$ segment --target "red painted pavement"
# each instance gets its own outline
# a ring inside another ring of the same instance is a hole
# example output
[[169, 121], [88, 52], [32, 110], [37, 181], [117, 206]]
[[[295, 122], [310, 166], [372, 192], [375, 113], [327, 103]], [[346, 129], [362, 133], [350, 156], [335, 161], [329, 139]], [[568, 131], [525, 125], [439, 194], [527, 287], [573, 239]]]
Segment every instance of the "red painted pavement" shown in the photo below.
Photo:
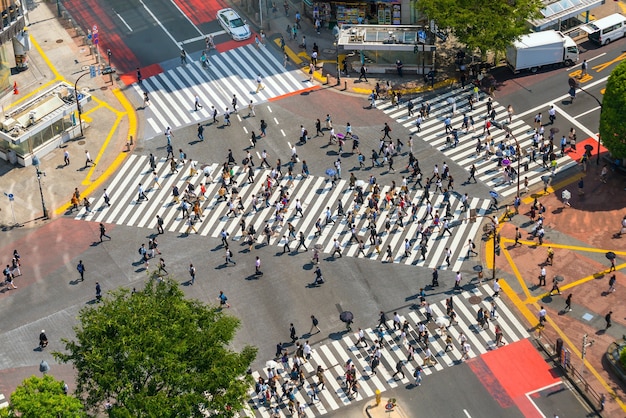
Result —
[[232, 49], [254, 43], [254, 40], [256, 33], [252, 31], [251, 37], [244, 41], [236, 41], [231, 39], [227, 41], [215, 44], [215, 47], [218, 52], [225, 52]]
[[101, 8], [97, 0], [65, 0], [64, 5], [70, 12], [74, 21], [82, 27], [85, 32], [94, 25], [98, 26], [99, 49], [102, 56], [105, 61], [107, 60], [106, 51], [109, 48], [112, 52], [112, 63], [119, 73], [124, 73], [132, 71], [140, 64], [138, 59], [117, 33], [118, 27], [109, 17], [110, 13]]
[[216, 15], [218, 10], [229, 7], [224, 1], [218, 0], [212, 0], [208, 1], [202, 0], [174, 0], [177, 5], [194, 24], [198, 25], [216, 20]]
[[[15, 290], [5, 290], [0, 293], [0, 299], [9, 295], [13, 292], [19, 292], [22, 288], [36, 283], [43, 280], [51, 273], [65, 265], [68, 261], [68, 256], [77, 257], [93, 245], [99, 245], [99, 223], [79, 221], [65, 218], [59, 218], [35, 230], [23, 238], [0, 248], [0, 252], [7, 261], [13, 253], [13, 249], [17, 249], [21, 257], [21, 269], [22, 276], [17, 277], [14, 282], [19, 288]], [[105, 224], [109, 235], [114, 225]], [[72, 265], [70, 271], [76, 267]]]
[[536, 391], [542, 388], [561, 381], [552, 371], [552, 369], [539, 354], [527, 338], [489, 352], [468, 362], [469, 366], [492, 396], [503, 408], [508, 408], [515, 404], [525, 417], [535, 417], [540, 418], [544, 417], [526, 397], [527, 393]]
[[[148, 66], [140, 68], [142, 79], [146, 79], [164, 72], [163, 68], [158, 64], [153, 64]], [[127, 86], [132, 84], [137, 81], [136, 74], [136, 70], [125, 74], [120, 75], [120, 80]]]
[[[580, 161], [581, 158], [585, 151], [585, 145], [590, 145], [593, 146], [592, 155], [597, 155], [597, 151], [598, 143], [594, 138], [588, 138], [583, 141], [576, 143], [576, 151], [571, 150], [568, 146], [566, 153], [569, 157], [576, 161]], [[604, 153], [608, 151], [604, 146], [600, 145], [600, 152]]]
[[291, 92], [278, 96], [269, 99], [268, 101], [277, 101], [286, 98], [299, 95], [303, 93], [309, 92], [321, 88], [321, 86], [317, 85]]

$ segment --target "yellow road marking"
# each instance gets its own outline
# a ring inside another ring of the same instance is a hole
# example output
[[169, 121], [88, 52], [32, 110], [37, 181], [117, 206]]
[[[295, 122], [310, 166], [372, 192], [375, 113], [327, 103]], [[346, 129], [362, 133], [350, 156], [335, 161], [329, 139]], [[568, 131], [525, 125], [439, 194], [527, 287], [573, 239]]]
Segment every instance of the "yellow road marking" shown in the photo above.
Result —
[[594, 77], [589, 74], [585, 74], [582, 78], [581, 75], [583, 70], [579, 69], [569, 73], [569, 77], [574, 78], [580, 82], [580, 83], [584, 83], [589, 81], [593, 79], [593, 78]]
[[[613, 250], [579, 246], [555, 243], [550, 242], [544, 246], [550, 246], [553, 248], [557, 248], [568, 249], [577, 251], [597, 253], [605, 253], [611, 251], [618, 255], [622, 255], [626, 256], [626, 251]], [[534, 246], [537, 244], [533, 241], [523, 240], [517, 241], [523, 245]], [[500, 242], [507, 242], [509, 243], [514, 242], [514, 239], [502, 237]]]
[[[292, 62], [297, 66], [299, 66], [303, 61], [298, 55], [287, 46], [285, 46], [284, 51]], [[280, 48], [280, 39], [275, 39], [274, 41]]]
[[612, 65], [612, 64], [617, 63], [625, 59], [626, 57], [626, 52], [625, 52], [613, 59], [592, 67], [592, 69], [598, 71], [596, 72], [600, 72]]
[[82, 182], [82, 185], [89, 185], [93, 182], [90, 179], [97, 165], [100, 161], [106, 150], [108, 145], [114, 134], [122, 119], [122, 116], [117, 116], [115, 121], [108, 134], [95, 159], [94, 158], [94, 163], [90, 168], [85, 178]]
[[584, 172], [579, 174], [573, 175], [568, 178], [561, 181], [554, 185], [555, 186], [550, 185], [547, 189], [547, 193], [544, 193], [543, 190], [537, 193], [531, 193], [531, 195], [522, 199], [522, 204], [529, 204], [533, 202], [535, 197], [541, 197], [553, 193], [557, 190], [564, 187], [569, 185], [579, 180], [581, 176], [584, 177], [587, 175]]
[[[500, 280], [501, 289], [506, 294], [517, 309], [526, 319], [531, 326], [536, 326], [539, 320], [527, 306], [531, 305], [539, 311], [539, 306], [536, 302], [542, 297], [527, 297], [527, 301], [522, 301], [514, 290], [510, 286], [506, 280]], [[626, 406], [621, 400], [612, 388], [586, 359], [584, 364], [602, 386], [613, 398], [623, 411], [626, 411]], [[565, 343], [573, 354], [581, 359], [581, 353], [573, 343], [567, 336], [554, 322], [549, 316], [546, 316], [547, 322]], [[523, 280], [513, 260], [509, 255], [507, 250], [503, 248], [508, 261], [516, 277], [522, 286], [526, 294], [528, 294], [528, 289]], [[588, 281], [593, 279], [594, 275], [585, 278], [578, 281], [579, 282]], [[618, 267], [621, 268], [626, 267], [624, 263]]]
[[513, 271], [513, 273], [517, 279], [522, 288], [527, 300], [532, 297], [531, 296], [530, 292], [526, 283], [522, 276], [513, 260], [509, 251], [505, 247], [501, 245], [501, 251], [504, 255]]

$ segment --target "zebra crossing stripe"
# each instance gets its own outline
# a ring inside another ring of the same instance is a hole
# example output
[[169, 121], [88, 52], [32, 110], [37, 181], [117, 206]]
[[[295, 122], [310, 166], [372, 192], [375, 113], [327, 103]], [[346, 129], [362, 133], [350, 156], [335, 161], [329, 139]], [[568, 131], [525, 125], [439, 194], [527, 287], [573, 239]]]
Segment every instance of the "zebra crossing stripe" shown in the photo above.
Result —
[[[381, 350], [382, 356], [376, 375], [372, 375], [368, 359], [372, 353], [367, 348], [355, 347], [358, 338], [355, 333], [348, 333], [340, 340], [334, 340], [314, 347], [309, 361], [303, 364], [306, 377], [305, 385], [296, 393], [296, 399], [304, 405], [310, 399], [317, 385], [316, 369], [318, 365], [323, 368], [326, 388], [317, 393], [318, 399], [307, 406], [304, 412], [312, 415], [321, 416], [373, 396], [377, 390], [382, 392], [412, 382], [415, 369], [423, 363], [424, 350], [416, 341], [418, 337], [416, 325], [426, 319], [422, 307], [400, 316], [401, 322], [408, 320], [411, 324], [405, 340], [401, 341], [398, 331], [385, 331], [382, 338], [386, 347]], [[454, 297], [454, 306], [457, 313], [458, 324], [451, 324], [445, 331], [453, 339], [453, 349], [446, 352], [444, 334], [435, 329], [429, 333], [429, 345], [436, 361], [432, 365], [423, 367], [423, 374], [427, 376], [460, 363], [462, 355], [459, 339], [461, 331], [466, 336], [471, 347], [468, 358], [474, 358], [496, 348], [495, 343], [494, 327], [497, 322], [503, 332], [504, 339], [508, 344], [528, 337], [528, 334], [520, 322], [500, 299], [492, 299], [490, 287], [486, 284], [480, 284]], [[347, 390], [342, 382], [345, 374], [344, 365], [349, 358], [357, 367], [357, 378], [360, 387], [356, 398], [349, 398]], [[475, 313], [480, 307], [489, 308], [492, 300], [494, 301], [500, 314], [486, 330], [475, 325]], [[249, 405], [256, 416], [270, 417], [270, 410], [260, 403], [253, 391], [250, 397]], [[445, 313], [445, 299], [431, 304], [434, 318], [448, 318]], [[414, 360], [408, 361], [406, 354], [406, 343], [412, 343], [416, 349]], [[403, 362], [404, 376], [391, 377], [399, 360]], [[278, 412], [279, 416], [287, 416], [286, 402], [273, 403], [273, 407], [279, 406]], [[372, 343], [378, 337], [377, 333], [371, 327], [363, 330]], [[470, 302], [472, 295], [481, 298], [481, 302], [475, 305]], [[282, 370], [282, 377], [289, 380], [289, 370]], [[257, 372], [252, 372], [256, 380], [261, 375]], [[268, 377], [264, 369], [263, 374]]]
[[[289, 189], [290, 201], [284, 214], [285, 223], [281, 226], [276, 222], [275, 208], [264, 209], [264, 203], [256, 214], [250, 210], [252, 194], [259, 195], [265, 179], [272, 171], [258, 168], [254, 176], [258, 179], [252, 184], [246, 183], [247, 172], [239, 166], [232, 167], [244, 210], [234, 216], [228, 217], [228, 203], [217, 202], [218, 191], [221, 186], [220, 165], [213, 163], [209, 165], [215, 178], [207, 186], [206, 198], [199, 203], [204, 216], [195, 225], [199, 235], [217, 238], [224, 228], [233, 239], [241, 239], [240, 221], [245, 220], [247, 225], [253, 225], [257, 231], [262, 231], [264, 223], [268, 223], [274, 232], [269, 245], [280, 245], [281, 237], [288, 234], [287, 222], [291, 222], [296, 230], [304, 232], [307, 247], [313, 243], [320, 246], [323, 252], [331, 253], [333, 249], [333, 238], [339, 238], [344, 255], [375, 260], [386, 260], [384, 249], [391, 244], [395, 262], [445, 269], [449, 268], [445, 262], [445, 247], [451, 248], [452, 269], [459, 270], [465, 259], [463, 252], [464, 242], [479, 230], [480, 223], [468, 224], [459, 194], [452, 194], [450, 198], [453, 220], [451, 224], [452, 236], [435, 231], [427, 238], [428, 250], [425, 263], [418, 252], [419, 242], [416, 236], [417, 221], [411, 222], [407, 220], [403, 228], [395, 226], [387, 233], [383, 231], [387, 216], [393, 224], [398, 218], [397, 207], [392, 214], [387, 208], [375, 221], [376, 228], [381, 234], [383, 254], [377, 254], [367, 238], [364, 246], [365, 256], [358, 251], [359, 247], [354, 241], [350, 242], [350, 228], [345, 217], [337, 217], [335, 213], [339, 199], [343, 202], [344, 212], [352, 210], [355, 214], [354, 224], [359, 236], [364, 238], [368, 232], [368, 208], [362, 207], [356, 212], [354, 191], [348, 190], [347, 180], [339, 180], [334, 188], [326, 177], [297, 175]], [[185, 233], [187, 229], [186, 220], [182, 216], [180, 205], [173, 201], [172, 188], [178, 185], [182, 195], [188, 183], [198, 188], [206, 179], [200, 170], [192, 177], [190, 172], [191, 162], [187, 161], [177, 167], [178, 172], [172, 173], [166, 159], [158, 159], [155, 170], [161, 187], [155, 184], [148, 157], [131, 155], [108, 185], [107, 190], [111, 198], [111, 207], [107, 207], [102, 196], [93, 199], [92, 211], [87, 213], [83, 207], [73, 218], [80, 220], [118, 224], [143, 228], [155, 228], [157, 213], [163, 220], [165, 229], [171, 232]], [[315, 236], [315, 223], [318, 218], [325, 219], [325, 210], [328, 205], [331, 209], [335, 223], [325, 226], [320, 237]], [[471, 197], [470, 204], [480, 214], [485, 214], [490, 201]], [[289, 182], [284, 177], [271, 193], [270, 201], [275, 202], [280, 196], [280, 188]], [[143, 185], [149, 200], [138, 201], [138, 183]], [[435, 209], [443, 207], [443, 195], [435, 194], [432, 201]], [[413, 204], [421, 201], [424, 190], [411, 191]], [[412, 254], [404, 258], [404, 239], [410, 239]], [[304, 217], [296, 216], [295, 199], [300, 199], [304, 213]], [[427, 215], [425, 206], [421, 205], [416, 213], [417, 219], [423, 219]], [[264, 234], [259, 234], [256, 242], [265, 242]], [[381, 190], [383, 194], [390, 190], [389, 186], [383, 186]], [[423, 225], [428, 226], [430, 220], [425, 220]]]

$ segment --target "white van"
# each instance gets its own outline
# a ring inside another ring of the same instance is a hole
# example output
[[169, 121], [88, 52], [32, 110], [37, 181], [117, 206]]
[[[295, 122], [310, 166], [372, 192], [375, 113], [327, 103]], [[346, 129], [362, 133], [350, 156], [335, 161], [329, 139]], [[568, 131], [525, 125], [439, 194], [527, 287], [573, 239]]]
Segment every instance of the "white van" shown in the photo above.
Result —
[[606, 45], [613, 41], [625, 36], [626, 32], [626, 17], [618, 13], [606, 17], [589, 23], [581, 28], [583, 30], [588, 33], [588, 39], [600, 45]]

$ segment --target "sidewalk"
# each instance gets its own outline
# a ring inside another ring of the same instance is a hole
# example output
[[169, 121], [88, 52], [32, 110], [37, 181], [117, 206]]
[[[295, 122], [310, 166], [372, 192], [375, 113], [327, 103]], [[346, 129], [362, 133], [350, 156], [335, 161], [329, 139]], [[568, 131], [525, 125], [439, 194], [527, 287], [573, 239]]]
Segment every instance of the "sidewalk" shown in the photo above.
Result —
[[[84, 137], [66, 143], [41, 159], [40, 170], [46, 173], [41, 182], [45, 204], [51, 217], [55, 215], [56, 209], [68, 204], [72, 192], [76, 186], [84, 196], [97, 187], [110, 173], [114, 172], [125, 156], [126, 142], [131, 134], [137, 139], [137, 123], [133, 108], [120, 91], [114, 78], [111, 86], [108, 76], [98, 76], [92, 79], [87, 76], [80, 80], [79, 90], [88, 89], [93, 96], [93, 101], [84, 107], [82, 117], [89, 127], [84, 130]], [[64, 80], [72, 84], [95, 62], [95, 58], [82, 43], [82, 38], [77, 36], [67, 20], [56, 18], [56, 7], [54, 3], [35, 3], [35, 7], [29, 11], [29, 30], [33, 47], [29, 53], [29, 70], [10, 76], [10, 84], [17, 83], [19, 94], [14, 96], [11, 92], [0, 99], [5, 112], [26, 101], [34, 95], [60, 81]], [[34, 167], [16, 167], [0, 159], [1, 190], [14, 195], [13, 209], [17, 223], [23, 226], [33, 226], [42, 221], [42, 204], [38, 191], [38, 185]], [[0, 227], [9, 228], [14, 225], [9, 199], [3, 198], [0, 207]], [[84, 150], [89, 151], [96, 164], [93, 168], [84, 168]], [[69, 150], [71, 165], [64, 167], [62, 153]]]
[[[576, 369], [581, 370], [593, 389], [599, 393], [607, 395], [606, 416], [623, 416], [626, 407], [623, 402], [626, 398], [626, 391], [623, 383], [610, 372], [603, 358], [607, 348], [613, 341], [621, 341], [626, 332], [626, 307], [622, 302], [626, 289], [626, 276], [623, 271], [626, 266], [626, 236], [618, 237], [614, 235], [620, 228], [622, 218], [626, 215], [626, 176], [611, 171], [607, 184], [600, 182], [599, 175], [602, 165], [598, 166], [593, 161], [586, 173], [574, 174], [567, 180], [554, 186], [554, 192], [545, 195], [541, 192], [532, 196], [546, 207], [544, 244], [540, 246], [528, 233], [534, 226], [528, 215], [532, 203], [524, 203], [520, 208], [520, 214], [500, 225], [502, 255], [496, 261], [500, 277], [504, 277], [510, 289], [508, 294], [534, 331], [541, 306], [547, 310], [548, 323], [543, 333], [552, 343], [561, 338], [571, 353], [571, 363]], [[583, 367], [581, 360], [582, 341], [585, 333], [594, 344], [586, 348], [587, 367]], [[558, 275], [565, 279], [559, 283], [561, 295], [549, 296], [553, 278]], [[610, 263], [605, 254], [610, 251], [616, 253], [616, 273], [609, 272]], [[546, 286], [538, 286], [538, 277], [542, 267], [546, 267]], [[617, 281], [616, 292], [609, 292], [608, 279], [614, 273]], [[563, 190], [571, 192], [570, 206], [564, 206], [561, 198]], [[522, 234], [521, 245], [514, 246], [515, 227], [519, 227]], [[548, 245], [554, 250], [553, 266], [546, 262]], [[612, 310], [612, 326], [606, 330], [604, 316]], [[565, 298], [572, 293], [572, 311], [565, 311]], [[491, 242], [486, 242], [484, 259], [491, 260]], [[577, 183], [582, 176], [584, 183], [584, 194], [579, 196]]]

